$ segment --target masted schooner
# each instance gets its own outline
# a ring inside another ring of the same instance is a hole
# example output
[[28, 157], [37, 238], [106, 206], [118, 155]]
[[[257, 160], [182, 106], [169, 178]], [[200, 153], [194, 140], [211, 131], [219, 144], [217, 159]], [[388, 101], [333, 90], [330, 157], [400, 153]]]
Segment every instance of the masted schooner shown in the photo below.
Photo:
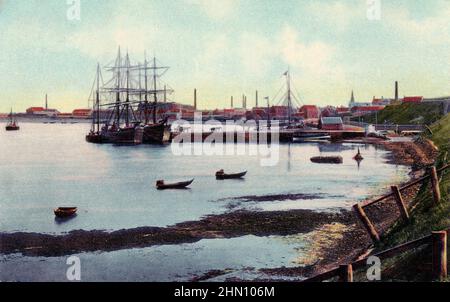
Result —
[[[123, 58], [119, 47], [117, 58], [111, 66], [105, 67], [112, 75], [111, 79], [104, 83], [100, 67], [98, 65], [96, 78], [91, 93], [93, 110], [91, 131], [86, 137], [87, 142], [96, 143], [131, 144], [152, 143], [161, 144], [170, 141], [170, 127], [162, 115], [158, 113], [158, 100], [163, 93], [165, 100], [167, 95], [173, 93], [173, 89], [160, 88], [162, 75], [167, 71], [169, 67], [158, 67], [154, 58], [151, 66], [145, 58], [144, 63], [131, 64], [128, 53]], [[148, 71], [152, 71], [152, 78], [151, 87], [149, 86]]]

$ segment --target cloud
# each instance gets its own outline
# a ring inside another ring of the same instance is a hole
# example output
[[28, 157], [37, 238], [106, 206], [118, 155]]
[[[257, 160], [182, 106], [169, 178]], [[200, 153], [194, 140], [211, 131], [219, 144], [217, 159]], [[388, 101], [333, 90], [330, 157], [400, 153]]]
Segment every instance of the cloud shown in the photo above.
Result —
[[308, 3], [305, 10], [307, 15], [311, 17], [311, 19], [321, 24], [321, 26], [326, 25], [333, 29], [338, 31], [343, 32], [351, 26], [356, 20], [365, 18], [366, 14], [366, 8], [360, 5], [360, 3], [356, 4], [343, 1], [334, 1], [324, 2], [315, 1]]
[[263, 77], [270, 68], [277, 53], [277, 49], [269, 38], [250, 32], [243, 32], [241, 35], [237, 44], [237, 56], [241, 61], [245, 72], [256, 77]]
[[386, 27], [403, 35], [404, 39], [409, 39], [413, 41], [419, 41], [419, 43], [436, 45], [441, 44], [448, 44], [450, 41], [450, 6], [447, 4], [439, 8], [435, 14], [421, 19], [414, 18], [407, 9], [392, 8], [388, 10], [383, 10], [383, 21]]
[[227, 19], [232, 16], [232, 15], [237, 9], [239, 5], [239, 0], [184, 0], [189, 5], [196, 6], [204, 13], [210, 18], [216, 21], [219, 21]]
[[101, 26], [91, 26], [88, 30], [83, 28], [70, 35], [67, 39], [68, 46], [78, 50], [85, 55], [95, 58], [111, 56], [111, 53], [117, 52], [117, 47], [121, 46], [125, 51], [129, 49], [133, 53], [137, 55], [143, 55], [146, 50], [151, 50], [161, 37], [160, 32], [156, 28], [142, 25], [139, 20], [123, 18], [119, 15], [108, 23]]
[[287, 64], [301, 71], [302, 74], [306, 74], [310, 76], [321, 76], [325, 75], [336, 74], [340, 69], [339, 63], [335, 60], [336, 48], [331, 45], [321, 41], [314, 41], [307, 43], [301, 41], [299, 33], [294, 28], [289, 25], [285, 25], [281, 31], [279, 36], [279, 40], [275, 45], [279, 45], [280, 55], [283, 61]]

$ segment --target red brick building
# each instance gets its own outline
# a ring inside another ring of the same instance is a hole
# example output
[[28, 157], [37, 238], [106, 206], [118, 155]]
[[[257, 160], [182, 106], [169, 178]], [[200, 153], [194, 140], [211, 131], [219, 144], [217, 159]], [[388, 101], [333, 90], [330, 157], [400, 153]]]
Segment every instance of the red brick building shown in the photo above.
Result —
[[72, 116], [74, 117], [83, 118], [87, 118], [91, 116], [92, 110], [90, 109], [75, 109], [74, 111], [73, 109]]
[[323, 130], [343, 130], [343, 122], [341, 117], [322, 117], [320, 120], [319, 124], [319, 128]]
[[404, 97], [403, 99], [403, 103], [421, 103], [423, 101], [424, 97], [422, 96], [412, 96], [408, 97]]
[[313, 105], [305, 105], [300, 108], [300, 110], [301, 116], [306, 119], [318, 119], [320, 114], [319, 108], [317, 106]]
[[34, 114], [40, 112], [42, 112], [46, 109], [42, 107], [31, 107], [27, 109], [26, 108], [26, 113], [29, 114]]

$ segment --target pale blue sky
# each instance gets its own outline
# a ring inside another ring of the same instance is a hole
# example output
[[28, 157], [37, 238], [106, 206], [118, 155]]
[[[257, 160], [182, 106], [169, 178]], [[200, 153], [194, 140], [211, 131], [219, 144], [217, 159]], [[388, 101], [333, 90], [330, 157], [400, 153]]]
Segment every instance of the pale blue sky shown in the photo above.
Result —
[[274, 96], [282, 82], [282, 74], [290, 67], [296, 88], [305, 104], [346, 104], [353, 88], [358, 101], [366, 101], [375, 96], [392, 96], [394, 80], [400, 81], [401, 95], [450, 96], [450, 0], [381, 0], [381, 20], [372, 21], [367, 18], [367, 0], [318, 1], [314, 0], [81, 0], [81, 21], [69, 21], [66, 15], [69, 7], [66, 0], [0, 0], [0, 111], [7, 112], [12, 105], [19, 112], [32, 105], [43, 105], [44, 93], [49, 92], [50, 105], [64, 111], [86, 106], [97, 63], [106, 64], [113, 60], [119, 44], [136, 59], [142, 59], [145, 49], [149, 55], [155, 54], [160, 61], [172, 67], [165, 80], [175, 89], [174, 101], [192, 103], [192, 90], [197, 87], [199, 94], [199, 107], [212, 108], [228, 106], [231, 94], [238, 100], [243, 93], [248, 94], [248, 105], [254, 105], [254, 90], [259, 89], [261, 96]]

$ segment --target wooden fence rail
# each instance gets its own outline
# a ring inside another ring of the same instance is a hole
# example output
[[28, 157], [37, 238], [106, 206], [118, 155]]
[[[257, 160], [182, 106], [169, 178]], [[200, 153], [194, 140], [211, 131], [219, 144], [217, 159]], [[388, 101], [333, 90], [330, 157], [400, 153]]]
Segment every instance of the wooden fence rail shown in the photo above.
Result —
[[[399, 208], [401, 215], [404, 220], [409, 220], [410, 215], [402, 197], [401, 192], [430, 178], [431, 178], [432, 193], [435, 204], [440, 202], [441, 197], [438, 174], [449, 168], [450, 164], [447, 164], [439, 169], [432, 167], [429, 174], [421, 178], [411, 182], [401, 187], [395, 186], [390, 187], [392, 192], [374, 200], [358, 203], [353, 206], [355, 213], [374, 242], [380, 241], [380, 236], [372, 223], [364, 211], [364, 207], [380, 202], [393, 196]], [[380, 260], [392, 257], [427, 244], [432, 244], [432, 265], [433, 279], [442, 280], [447, 278], [447, 237], [450, 229], [439, 232], [433, 232], [431, 235], [415, 240], [406, 243], [373, 255], [379, 258]], [[342, 265], [326, 272], [303, 281], [304, 282], [321, 282], [338, 276], [340, 281], [347, 282], [353, 282], [353, 271], [366, 265], [368, 257], [366, 257], [350, 264]]]
[[[395, 194], [392, 192], [373, 200], [361, 202], [360, 204], [363, 208], [368, 206], [382, 201], [393, 196]], [[413, 181], [399, 188], [400, 192], [401, 192], [430, 178], [430, 174], [423, 177]], [[450, 164], [447, 164], [442, 167], [441, 168], [436, 170], [436, 173], [440, 173], [444, 171], [450, 167]]]
[[395, 200], [400, 212], [401, 216], [404, 221], [408, 221], [410, 218], [410, 214], [401, 194], [401, 190], [402, 191], [428, 179], [431, 178], [431, 183], [433, 199], [435, 204], [439, 203], [441, 199], [441, 195], [440, 191], [438, 173], [442, 172], [449, 168], [450, 166], [448, 163], [440, 169], [436, 169], [436, 167], [432, 167], [429, 174], [419, 179], [405, 185], [400, 188], [396, 186], [391, 186], [391, 193], [385, 195], [379, 198], [372, 201], [365, 202], [359, 203], [353, 206], [354, 212], [361, 222], [371, 238], [373, 242], [379, 242], [381, 237], [365, 212], [364, 207], [380, 202], [390, 197], [394, 197]]
[[405, 252], [428, 244], [432, 244], [432, 264], [433, 280], [443, 280], [447, 278], [447, 237], [450, 229], [438, 232], [432, 232], [432, 234], [425, 237], [408, 242], [370, 256], [358, 260], [350, 264], [340, 266], [302, 281], [305, 282], [322, 282], [337, 277], [343, 282], [353, 282], [353, 271], [367, 266], [367, 261], [369, 257], [374, 256], [378, 257], [381, 260], [390, 258], [401, 254]]

